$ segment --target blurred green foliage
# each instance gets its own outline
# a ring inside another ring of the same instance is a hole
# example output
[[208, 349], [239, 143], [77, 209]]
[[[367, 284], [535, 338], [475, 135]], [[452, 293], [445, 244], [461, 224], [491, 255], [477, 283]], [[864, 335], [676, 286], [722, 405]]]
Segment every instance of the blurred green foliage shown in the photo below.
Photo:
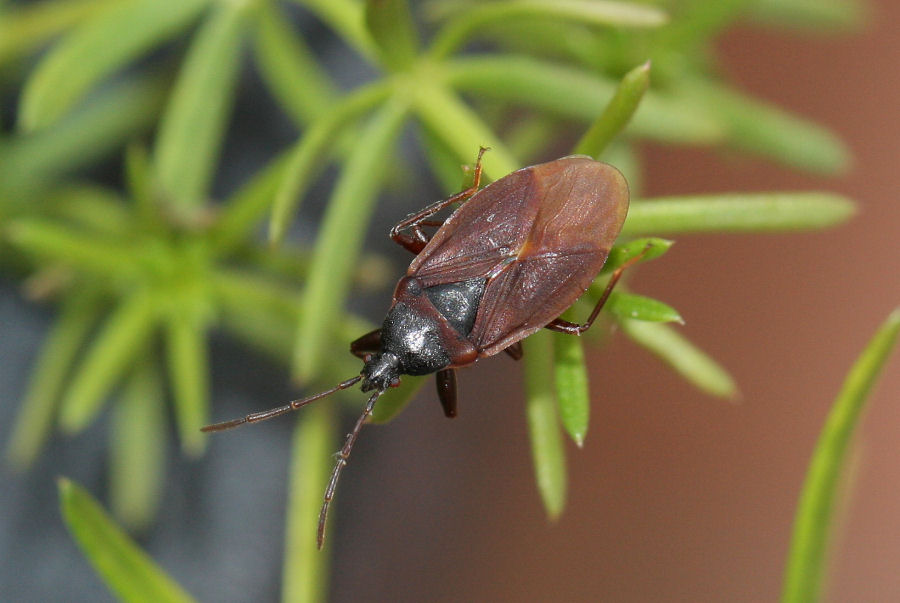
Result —
[[[202, 453], [206, 442], [198, 427], [210, 421], [208, 335], [219, 329], [293, 367], [298, 382], [315, 387], [351, 376], [360, 366], [344, 352], [347, 342], [372, 327], [346, 310], [347, 296], [363, 287], [389, 288], [392, 275], [361, 247], [401, 134], [412, 125], [432, 169], [449, 193], [460, 188], [465, 165], [481, 145], [492, 147], [483, 162], [487, 181], [548, 156], [548, 149], [571, 148], [617, 164], [632, 184], [633, 202], [624, 235], [587, 299], [597, 299], [611, 270], [647, 246], [634, 237], [700, 232], [751, 232], [817, 229], [840, 223], [853, 213], [853, 203], [832, 193], [781, 192], [642, 199], [635, 144], [642, 140], [743, 151], [803, 170], [827, 174], [847, 168], [848, 151], [829, 130], [731, 88], [717, 72], [713, 41], [732, 22], [751, 21], [781, 27], [833, 30], [857, 26], [862, 11], [850, 0], [606, 1], [576, 0], [434, 0], [410, 7], [406, 0], [48, 0], [0, 4], [0, 87], [19, 94], [15, 126], [0, 133], [0, 267], [24, 278], [24, 290], [36, 299], [52, 300], [60, 309], [37, 363], [7, 452], [11, 463], [27, 468], [56, 426], [71, 434], [85, 429], [112, 399], [115, 405], [110, 437], [110, 490], [112, 511], [131, 528], [151, 522], [164, 475], [165, 399], [171, 397], [182, 450], [191, 455]], [[587, 433], [589, 395], [580, 340], [543, 332], [527, 345], [527, 408], [539, 488], [550, 516], [561, 512], [566, 498], [565, 457], [558, 421], [579, 446]], [[238, 77], [255, 68], [271, 96], [301, 132], [296, 143], [223, 200], [209, 197], [231, 116]], [[730, 397], [737, 389], [726, 371], [664, 322], [680, 322], [679, 312], [662, 302], [621, 290], [610, 302], [609, 315], [634, 342], [660, 357], [690, 382], [712, 395]], [[342, 92], [290, 18], [298, 6], [380, 72], [377, 78]], [[335, 164], [338, 174], [313, 245], [289, 245], [285, 237], [299, 203], [325, 167]], [[291, 497], [319, 488], [325, 477], [308, 469], [311, 455], [323, 461], [322, 445], [298, 441]], [[288, 551], [294, 567], [318, 568], [323, 561], [295, 539], [303, 533], [299, 517], [290, 519]], [[419, 378], [380, 399], [374, 419], [387, 421], [417, 391]], [[90, 180], [88, 168], [118, 154], [125, 158], [122, 178], [116, 186]], [[297, 428], [316, 442], [329, 442], [334, 421], [313, 414]], [[285, 598], [304, 601], [319, 592], [294, 581]], [[671, 242], [656, 240], [644, 261], [664, 253]], [[268, 219], [270, 241], [261, 241], [256, 232]], [[307, 522], [309, 504], [291, 505]]]

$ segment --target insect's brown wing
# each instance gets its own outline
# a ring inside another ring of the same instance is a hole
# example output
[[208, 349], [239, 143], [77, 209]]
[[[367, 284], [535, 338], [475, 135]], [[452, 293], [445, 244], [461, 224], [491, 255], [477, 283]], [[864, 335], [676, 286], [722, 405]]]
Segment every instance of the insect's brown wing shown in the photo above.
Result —
[[425, 287], [441, 284], [458, 282], [489, 274], [510, 257], [511, 250], [517, 248], [527, 235], [529, 221], [536, 211], [526, 203], [534, 187], [533, 166], [516, 171], [494, 182], [477, 193], [450, 216], [409, 266], [407, 275], [419, 278]]
[[613, 167], [586, 157], [568, 157], [531, 168], [528, 197], [510, 230], [516, 232], [509, 254], [494, 270], [485, 290], [474, 326], [469, 338], [483, 356], [490, 356], [533, 333], [555, 319], [582, 295], [601, 269], [626, 217], [628, 205], [628, 188], [623, 176]]

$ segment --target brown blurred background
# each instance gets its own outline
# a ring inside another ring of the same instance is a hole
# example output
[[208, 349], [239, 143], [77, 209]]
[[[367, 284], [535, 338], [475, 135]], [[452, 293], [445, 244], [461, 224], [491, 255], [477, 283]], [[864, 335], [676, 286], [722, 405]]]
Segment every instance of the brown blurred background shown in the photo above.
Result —
[[[505, 358], [486, 361], [461, 376], [461, 417], [447, 423], [428, 391], [389, 427], [373, 429], [360, 441], [340, 499], [333, 593], [338, 600], [466, 601], [774, 601], [778, 596], [796, 500], [820, 427], [848, 369], [878, 324], [900, 303], [900, 36], [900, 2], [871, 2], [871, 19], [864, 32], [835, 36], [782, 34], [747, 28], [732, 31], [719, 43], [726, 73], [745, 91], [833, 128], [851, 147], [856, 162], [849, 174], [831, 180], [799, 175], [766, 162], [681, 149], [645, 148], [647, 194], [816, 189], [836, 190], [860, 202], [860, 214], [845, 226], [822, 234], [682, 237], [667, 256], [638, 270], [631, 287], [676, 306], [688, 322], [682, 331], [731, 370], [743, 392], [740, 403], [732, 406], [696, 392], [622, 337], [590, 358], [593, 402], [591, 428], [584, 450], [569, 449], [571, 491], [567, 510], [557, 525], [547, 524], [533, 483], [516, 366]], [[835, 546], [829, 601], [900, 601], [900, 356], [894, 357], [870, 402], [858, 445], [853, 488]]]

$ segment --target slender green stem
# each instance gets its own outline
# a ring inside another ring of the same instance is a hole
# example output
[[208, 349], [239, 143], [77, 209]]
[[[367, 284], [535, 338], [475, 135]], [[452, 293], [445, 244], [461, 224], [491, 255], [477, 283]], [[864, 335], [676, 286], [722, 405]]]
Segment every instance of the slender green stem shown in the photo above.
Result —
[[[332, 456], [337, 422], [334, 408], [326, 403], [305, 410], [303, 417], [297, 423], [293, 438], [287, 507], [285, 552], [283, 567], [283, 590], [281, 599], [283, 603], [313, 603], [324, 600], [328, 587], [329, 553], [317, 550], [316, 539], [318, 517]], [[333, 510], [330, 518], [333, 525], [335, 519]]]
[[44, 344], [30, 380], [27, 392], [22, 403], [20, 413], [16, 420], [7, 451], [8, 458], [16, 468], [23, 469], [29, 467], [40, 451], [52, 428], [60, 397], [63, 391], [65, 380], [86, 338], [102, 311], [102, 306], [94, 289], [86, 287], [81, 293], [70, 296], [64, 300], [62, 310]]
[[364, 3], [351, 0], [294, 0], [295, 2], [304, 6], [315, 13], [319, 18], [340, 34], [343, 39], [365, 58], [372, 60], [377, 56], [375, 45], [365, 25], [364, 18]]
[[643, 200], [632, 204], [622, 234], [631, 236], [645, 233], [659, 235], [690, 232], [755, 232], [808, 230], [825, 228], [843, 222], [854, 214], [856, 209], [851, 201], [835, 193], [823, 192], [779, 193], [774, 192], [673, 197]]
[[274, 201], [269, 227], [269, 239], [274, 243], [280, 242], [283, 238], [292, 215], [296, 210], [303, 192], [310, 183], [317, 170], [324, 167], [329, 143], [332, 143], [340, 128], [347, 126], [352, 120], [386, 98], [391, 92], [390, 82], [380, 81], [357, 90], [346, 98], [326, 115], [321, 117], [308, 129], [295, 147], [291, 150], [287, 165], [284, 170], [285, 177], [279, 186]]
[[[457, 57], [441, 65], [439, 75], [446, 84], [458, 90], [485, 97], [504, 100], [516, 106], [532, 107], [545, 115], [558, 116], [593, 122], [597, 117], [598, 107], [604, 106], [615, 94], [618, 84], [608, 77], [582, 69], [521, 55], [494, 54]], [[721, 143], [726, 135], [725, 124], [705, 109], [694, 98], [689, 99], [648, 90], [627, 129], [630, 134], [662, 141], [693, 145]]]
[[298, 124], [307, 124], [327, 113], [338, 97], [337, 89], [327, 72], [319, 65], [314, 54], [303, 40], [293, 29], [290, 21], [274, 1], [268, 0], [256, 3], [256, 28], [253, 36], [255, 61], [266, 84], [282, 107]]
[[367, 28], [378, 49], [382, 64], [386, 67], [396, 71], [408, 69], [413, 63], [419, 53], [419, 41], [411, 13], [408, 0], [379, 0], [366, 2], [365, 7], [365, 19]]
[[76, 234], [71, 228], [54, 223], [23, 219], [12, 223], [7, 228], [8, 239], [22, 249], [46, 259], [105, 277], [134, 277], [139, 269], [141, 262], [138, 254], [127, 245], [117, 242], [105, 241], [95, 236]]
[[259, 171], [224, 203], [216, 221], [209, 233], [214, 252], [221, 255], [247, 243], [258, 228], [260, 220], [270, 208], [280, 185], [284, 181], [289, 159], [287, 153], [282, 153]]
[[812, 457], [798, 505], [782, 595], [782, 603], [810, 603], [820, 600], [822, 578], [825, 573], [828, 540], [832, 525], [832, 517], [835, 501], [839, 494], [839, 483], [846, 464], [851, 443], [869, 395], [896, 344], [900, 330], [900, 308], [897, 308], [880, 327], [865, 348], [848, 374], [842, 388], [829, 413]]
[[491, 179], [497, 179], [510, 173], [522, 166], [516, 159], [489, 126], [452, 91], [441, 86], [418, 86], [415, 94], [415, 109], [420, 119], [430, 128], [432, 133], [457, 154], [464, 161], [472, 161], [480, 146], [490, 147], [490, 151], [483, 156], [484, 174]]
[[656, 8], [632, 3], [598, 0], [556, 0], [549, 2], [534, 0], [506, 0], [477, 5], [467, 10], [459, 12], [454, 19], [441, 28], [428, 52], [432, 59], [441, 59], [458, 49], [477, 30], [496, 23], [503, 23], [520, 18], [565, 20], [594, 25], [609, 25], [639, 27], [656, 27], [665, 23], [667, 18], [664, 12]]
[[325, 350], [341, 314], [350, 285], [355, 264], [361, 250], [365, 231], [371, 217], [386, 170], [391, 147], [399, 133], [408, 113], [407, 100], [393, 99], [380, 108], [365, 127], [349, 156], [331, 197], [316, 245], [305, 291], [303, 297], [295, 360], [295, 373], [303, 382], [313, 379], [326, 359]]

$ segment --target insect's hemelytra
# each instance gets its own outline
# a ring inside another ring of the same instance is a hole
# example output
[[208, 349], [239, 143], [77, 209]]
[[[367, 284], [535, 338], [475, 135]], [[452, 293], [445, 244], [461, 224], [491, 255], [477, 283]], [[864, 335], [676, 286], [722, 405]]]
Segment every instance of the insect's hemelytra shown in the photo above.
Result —
[[[318, 524], [318, 547], [323, 545], [326, 516], [337, 482], [361, 428], [379, 397], [390, 387], [398, 385], [402, 375], [436, 374], [438, 396], [447, 417], [457, 415], [455, 370], [503, 351], [517, 359], [522, 356], [521, 340], [542, 328], [577, 335], [591, 327], [622, 271], [639, 258], [634, 258], [614, 271], [605, 290], [585, 323], [577, 324], [558, 318], [597, 277], [625, 220], [629, 198], [626, 180], [616, 168], [584, 156], [571, 156], [518, 170], [479, 190], [483, 147], [478, 154], [471, 187], [406, 218], [391, 229], [390, 238], [417, 256], [396, 286], [392, 303], [382, 327], [351, 342], [350, 351], [365, 362], [360, 374], [316, 395], [238, 419], [204, 427], [203, 431], [218, 431], [279, 416], [362, 381], [362, 391], [373, 391], [339, 453], [327, 487]], [[443, 222], [427, 219], [454, 203], [464, 203]], [[437, 231], [429, 239], [422, 227], [437, 227]]]

